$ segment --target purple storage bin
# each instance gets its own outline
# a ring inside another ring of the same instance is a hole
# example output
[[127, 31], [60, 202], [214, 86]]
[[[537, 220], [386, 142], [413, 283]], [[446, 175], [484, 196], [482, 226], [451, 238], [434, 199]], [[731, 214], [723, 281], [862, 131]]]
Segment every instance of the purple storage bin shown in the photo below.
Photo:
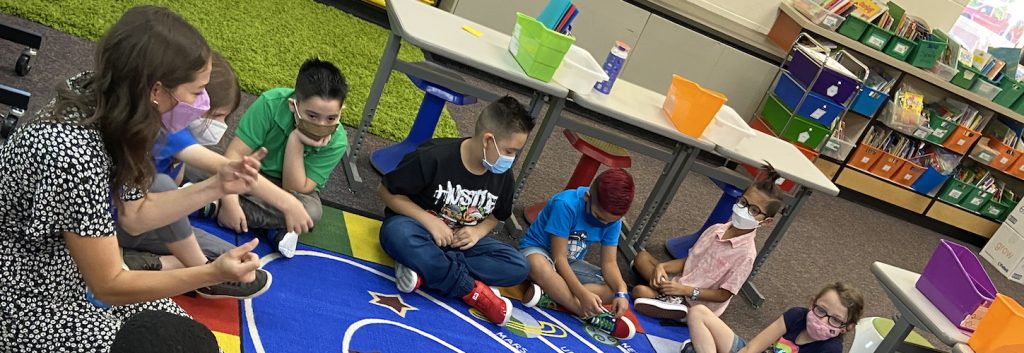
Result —
[[974, 331], [962, 325], [964, 319], [971, 315], [980, 306], [987, 306], [994, 300], [997, 292], [993, 283], [975, 254], [964, 246], [945, 240], [941, 240], [923, 271], [920, 278], [916, 284], [916, 288], [940, 310], [953, 324], [965, 330]]
[[792, 111], [796, 110], [796, 114], [800, 116], [816, 122], [828, 128], [832, 126], [833, 121], [841, 115], [845, 109], [842, 105], [836, 104], [829, 99], [813, 92], [809, 93], [799, 109], [795, 109], [806, 89], [794, 80], [789, 73], [784, 70], [778, 81], [774, 90], [774, 94]]
[[807, 56], [803, 51], [798, 49], [793, 51], [793, 58], [789, 65], [789, 70], [794, 78], [801, 82], [806, 87], [812, 87], [812, 91], [829, 98], [833, 101], [841, 105], [845, 105], [850, 98], [859, 88], [858, 82], [854, 79], [836, 72], [828, 67], [824, 68], [816, 81], [814, 79], [822, 64]]

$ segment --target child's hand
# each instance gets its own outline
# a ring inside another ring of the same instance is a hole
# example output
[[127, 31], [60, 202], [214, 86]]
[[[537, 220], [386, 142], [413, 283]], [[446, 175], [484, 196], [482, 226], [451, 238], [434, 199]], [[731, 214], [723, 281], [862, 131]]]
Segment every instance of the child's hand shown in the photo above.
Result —
[[454, 238], [451, 247], [458, 248], [464, 251], [473, 247], [482, 238], [487, 235], [479, 231], [476, 226], [468, 226], [457, 229], [453, 234]]
[[312, 220], [302, 203], [295, 198], [290, 198], [292, 199], [285, 208], [281, 210], [285, 218], [286, 227], [287, 231], [299, 234], [308, 232], [314, 225]]
[[589, 291], [584, 291], [581, 295], [577, 297], [581, 306], [582, 315], [586, 318], [590, 318], [598, 315], [602, 313], [604, 309], [600, 296]]
[[657, 289], [661, 288], [664, 283], [669, 282], [669, 278], [664, 268], [663, 264], [657, 264], [654, 270], [654, 273], [650, 280], [650, 287]]
[[620, 318], [629, 308], [629, 301], [625, 298], [618, 297], [613, 300], [612, 307], [612, 313], [616, 319]]
[[319, 140], [314, 140], [302, 133], [298, 129], [292, 130], [292, 135], [296, 136], [302, 144], [313, 147], [321, 147], [326, 146], [330, 142], [332, 135], [328, 135], [323, 138]]
[[663, 283], [660, 289], [659, 289], [662, 294], [677, 296], [681, 296], [688, 297], [692, 294], [693, 288], [673, 281], [668, 281]]
[[223, 282], [238, 281], [248, 283], [253, 281], [257, 278], [255, 272], [260, 266], [260, 261], [258, 256], [251, 252], [258, 244], [258, 239], [254, 239], [248, 242], [226, 252], [217, 258], [212, 264], [216, 269]]
[[219, 170], [217, 176], [221, 190], [226, 195], [248, 193], [256, 184], [261, 166], [260, 160], [267, 155], [267, 149], [263, 147], [239, 161], [230, 161], [222, 166]]
[[220, 205], [221, 209], [217, 213], [217, 220], [219, 225], [233, 230], [237, 233], [241, 233], [248, 232], [247, 221], [244, 212], [238, 202], [229, 203], [227, 202], [221, 201]]
[[454, 234], [452, 230], [445, 222], [440, 219], [432, 216], [429, 221], [424, 223], [424, 227], [430, 232], [436, 244], [441, 248], [451, 246], [454, 239]]

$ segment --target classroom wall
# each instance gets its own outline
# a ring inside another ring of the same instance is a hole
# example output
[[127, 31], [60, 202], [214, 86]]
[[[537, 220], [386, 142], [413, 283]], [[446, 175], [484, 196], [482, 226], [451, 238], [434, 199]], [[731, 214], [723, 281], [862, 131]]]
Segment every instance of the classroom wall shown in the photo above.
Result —
[[[703, 7], [713, 10], [722, 15], [733, 20], [739, 24], [758, 31], [767, 34], [776, 16], [779, 3], [785, 0], [669, 0], [675, 2], [682, 2], [689, 1]], [[913, 15], [921, 18], [928, 22], [931, 26], [939, 28], [945, 31], [951, 27], [969, 0], [901, 0], [896, 2]]]

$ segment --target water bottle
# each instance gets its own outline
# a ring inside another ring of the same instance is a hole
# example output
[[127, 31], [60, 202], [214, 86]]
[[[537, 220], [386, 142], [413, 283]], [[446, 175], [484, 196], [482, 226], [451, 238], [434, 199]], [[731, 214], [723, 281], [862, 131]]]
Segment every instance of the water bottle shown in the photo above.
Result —
[[595, 84], [594, 89], [599, 92], [607, 95], [611, 90], [617, 77], [621, 70], [630, 50], [630, 46], [622, 41], [616, 41], [616, 45], [611, 50], [602, 66], [604, 71], [610, 78], [606, 81], [602, 81]]

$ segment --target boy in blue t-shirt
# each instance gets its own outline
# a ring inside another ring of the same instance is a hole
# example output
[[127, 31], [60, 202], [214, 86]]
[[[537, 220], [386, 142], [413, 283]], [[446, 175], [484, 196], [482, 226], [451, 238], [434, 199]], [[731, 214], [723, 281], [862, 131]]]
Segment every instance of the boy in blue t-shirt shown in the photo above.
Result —
[[[636, 332], [635, 325], [627, 319], [620, 319], [629, 307], [627, 288], [616, 263], [617, 245], [621, 228], [621, 219], [628, 211], [633, 199], [634, 185], [632, 177], [623, 169], [610, 169], [600, 174], [590, 186], [562, 191], [551, 198], [521, 240], [519, 248], [530, 265], [529, 279], [534, 283], [528, 287], [523, 299], [526, 307], [538, 306], [554, 309], [559, 305], [596, 327], [619, 339], [630, 340]], [[588, 245], [601, 243], [601, 266], [597, 266], [583, 261]], [[613, 312], [608, 312], [602, 304], [611, 302]]]

